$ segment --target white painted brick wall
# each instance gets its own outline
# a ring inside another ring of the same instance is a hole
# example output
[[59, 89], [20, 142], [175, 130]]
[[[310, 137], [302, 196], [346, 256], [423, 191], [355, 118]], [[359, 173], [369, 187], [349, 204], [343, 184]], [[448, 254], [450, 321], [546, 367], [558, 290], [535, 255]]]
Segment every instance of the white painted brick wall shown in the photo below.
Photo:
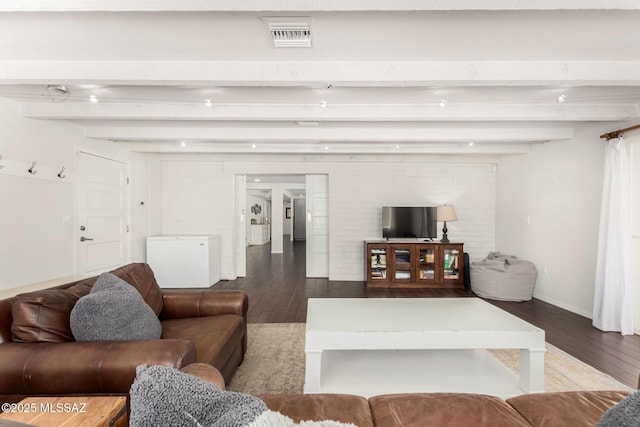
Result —
[[[235, 276], [234, 208], [234, 173], [304, 173], [304, 169], [329, 174], [330, 280], [363, 280], [363, 240], [381, 237], [381, 206], [434, 206], [446, 203], [455, 205], [458, 221], [448, 223], [449, 240], [463, 242], [472, 259], [481, 259], [494, 248], [495, 234], [495, 203], [496, 185], [493, 163], [421, 163], [319, 162], [294, 161], [269, 164], [265, 162], [262, 170], [256, 169], [256, 164], [234, 160], [218, 161], [195, 161], [163, 160], [162, 165], [163, 234], [221, 234], [222, 278], [231, 278]], [[443, 225], [438, 223], [438, 239]]]
[[[458, 221], [448, 223], [448, 234], [451, 241], [465, 243], [465, 251], [469, 252], [472, 260], [482, 258], [494, 248], [495, 232], [495, 175], [492, 164], [471, 164], [411, 163], [407, 164], [379, 163], [378, 164], [338, 165], [330, 171], [330, 276], [332, 280], [364, 280], [363, 240], [381, 238], [382, 234], [381, 215], [381, 206], [434, 206], [446, 203], [455, 205]], [[438, 223], [438, 238], [441, 238], [442, 223]]]

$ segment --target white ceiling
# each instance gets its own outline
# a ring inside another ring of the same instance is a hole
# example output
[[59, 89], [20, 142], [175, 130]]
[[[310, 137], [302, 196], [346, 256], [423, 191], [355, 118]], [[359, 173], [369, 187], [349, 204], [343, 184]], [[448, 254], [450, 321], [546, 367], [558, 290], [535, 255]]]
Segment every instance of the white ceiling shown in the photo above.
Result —
[[[0, 94], [19, 102], [23, 116], [38, 119], [70, 120], [81, 126], [86, 136], [126, 144], [131, 150], [157, 152], [282, 153], [526, 153], [528, 144], [571, 138], [578, 123], [640, 120], [640, 4], [635, 0], [532, 0], [528, 1], [424, 0], [340, 0], [291, 1], [153, 0], [33, 1], [5, 0], [0, 5]], [[274, 48], [263, 17], [310, 17], [312, 48]], [[49, 97], [48, 85], [65, 85], [70, 91], [68, 97]], [[96, 95], [98, 103], [89, 102], [89, 95]]]

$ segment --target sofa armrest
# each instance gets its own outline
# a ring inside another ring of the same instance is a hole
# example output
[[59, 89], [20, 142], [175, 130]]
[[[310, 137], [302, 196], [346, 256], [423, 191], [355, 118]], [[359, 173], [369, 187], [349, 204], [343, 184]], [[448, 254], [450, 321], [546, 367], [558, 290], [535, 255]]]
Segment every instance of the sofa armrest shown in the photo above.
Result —
[[242, 291], [228, 290], [208, 290], [199, 291], [163, 291], [163, 309], [161, 315], [161, 319], [169, 319], [213, 316], [225, 314], [234, 314], [243, 316], [246, 322], [248, 307], [248, 298], [246, 293]]
[[127, 394], [136, 376], [136, 367], [141, 364], [153, 365], [158, 364], [178, 368], [196, 362], [196, 347], [191, 341], [178, 339], [160, 339], [158, 340], [100, 342], [28, 343], [4, 343], [0, 345], [0, 394], [49, 395], [53, 394], [112, 393]]
[[203, 363], [193, 363], [182, 368], [181, 371], [191, 375], [195, 376], [211, 383], [217, 386], [224, 391], [225, 388], [225, 382], [224, 378], [218, 369], [210, 365]]

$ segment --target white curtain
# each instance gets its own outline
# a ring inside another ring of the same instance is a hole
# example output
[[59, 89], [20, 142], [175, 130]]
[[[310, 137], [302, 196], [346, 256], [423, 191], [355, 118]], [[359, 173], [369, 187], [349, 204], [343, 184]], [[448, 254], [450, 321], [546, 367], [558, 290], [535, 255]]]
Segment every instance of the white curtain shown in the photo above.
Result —
[[630, 254], [630, 219], [629, 166], [624, 143], [622, 138], [607, 140], [605, 152], [605, 165], [596, 270], [593, 319], [593, 326], [604, 331], [618, 331], [625, 335], [632, 335], [634, 330]]

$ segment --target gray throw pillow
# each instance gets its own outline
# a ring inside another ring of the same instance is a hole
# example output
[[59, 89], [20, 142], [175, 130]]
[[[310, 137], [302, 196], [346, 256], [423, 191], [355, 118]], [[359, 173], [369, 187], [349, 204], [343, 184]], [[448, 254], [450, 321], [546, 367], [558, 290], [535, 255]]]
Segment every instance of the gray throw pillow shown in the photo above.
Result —
[[596, 427], [634, 427], [640, 425], [640, 391], [636, 391], [625, 398], [609, 409], [601, 418], [596, 425]]
[[162, 332], [160, 321], [151, 308], [134, 287], [111, 273], [103, 273], [98, 278], [90, 293], [79, 299], [72, 310], [70, 316], [70, 327], [76, 341], [128, 341], [154, 339], [159, 339]]
[[138, 427], [191, 426], [226, 427], [245, 426], [267, 410], [266, 404], [255, 396], [234, 392], [224, 391], [215, 385], [197, 377], [166, 366], [156, 365], [152, 366], [140, 365], [136, 369], [137, 376], [130, 390], [130, 425]]

